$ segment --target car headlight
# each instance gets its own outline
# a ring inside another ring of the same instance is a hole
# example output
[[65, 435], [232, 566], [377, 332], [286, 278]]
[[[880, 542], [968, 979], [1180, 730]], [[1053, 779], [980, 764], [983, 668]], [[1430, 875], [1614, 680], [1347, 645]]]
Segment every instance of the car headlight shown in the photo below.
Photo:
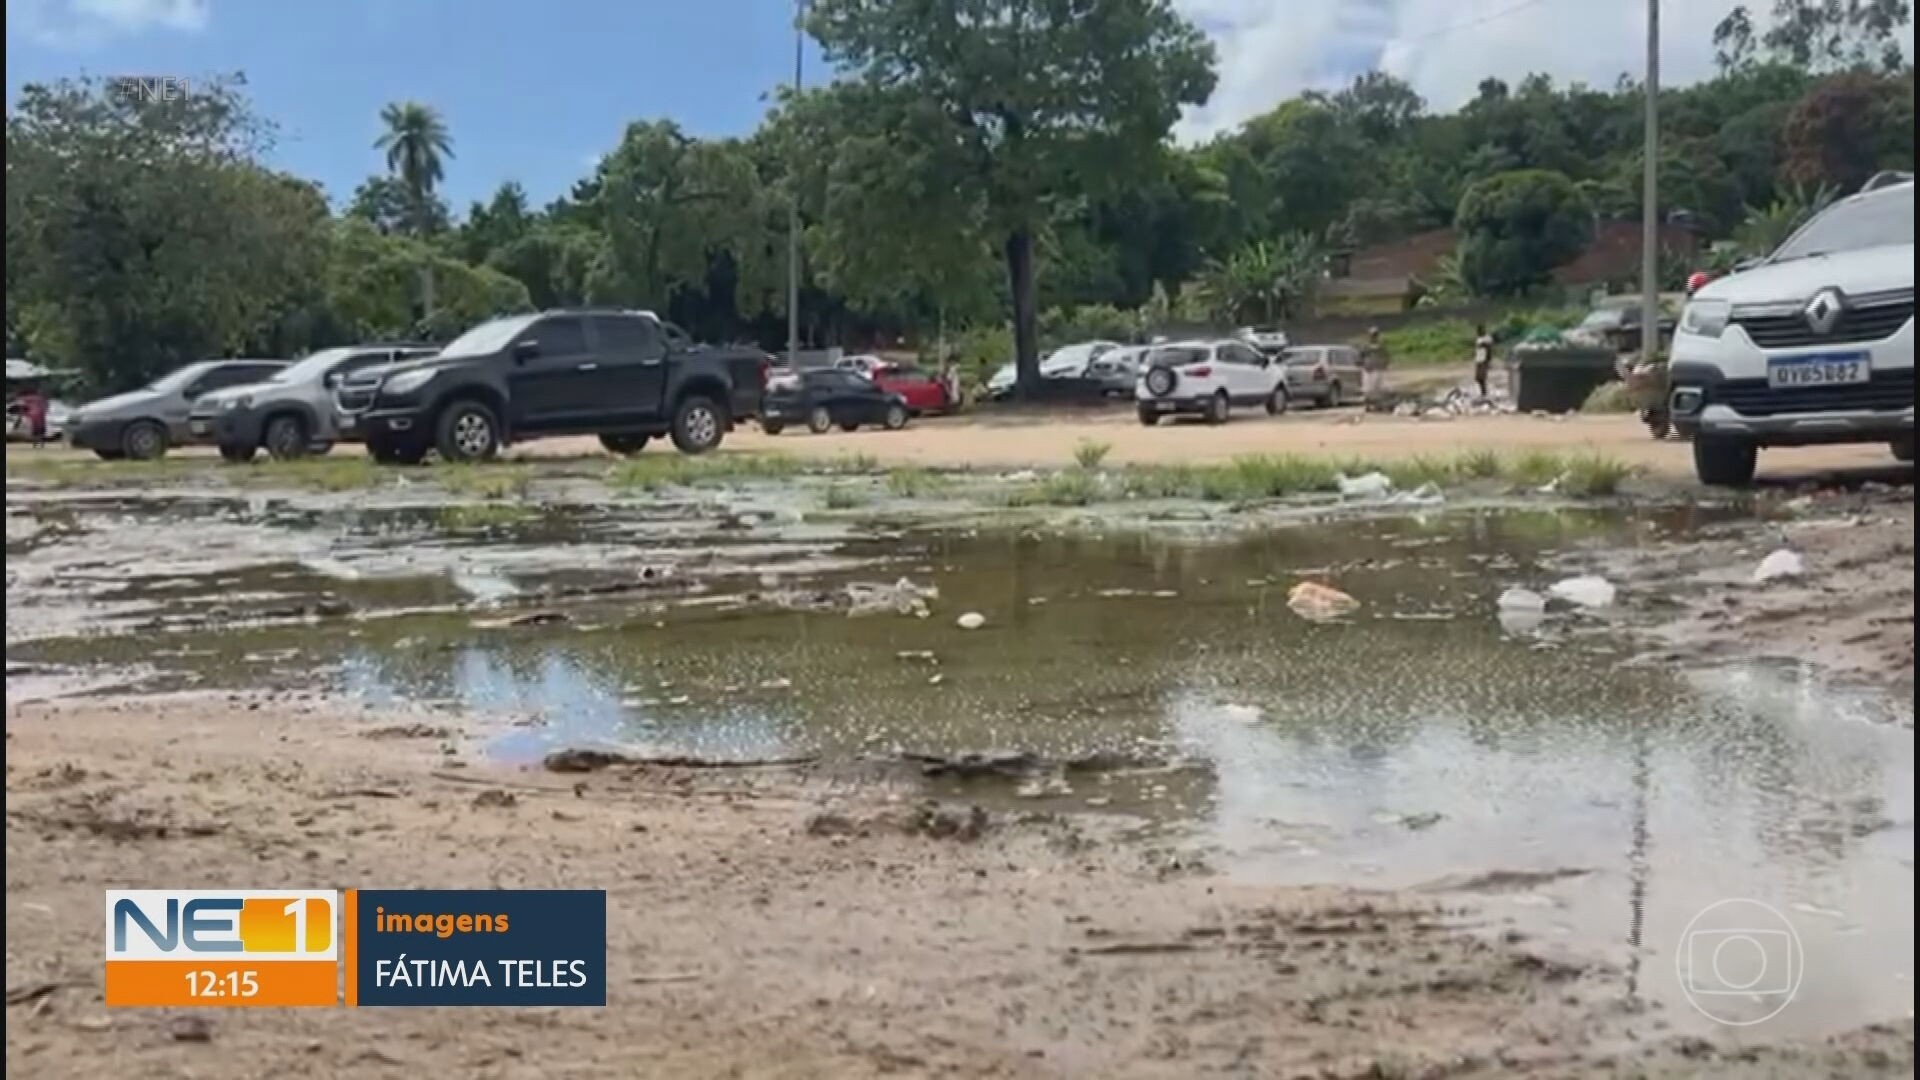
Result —
[[413, 393], [428, 383], [438, 372], [434, 369], [421, 369], [401, 373], [391, 376], [382, 383], [380, 388], [381, 392], [397, 395], [405, 395]]
[[1719, 337], [1730, 319], [1731, 304], [1726, 300], [1696, 299], [1687, 304], [1682, 313], [1679, 324], [1680, 332], [1706, 337]]
[[251, 407], [253, 400], [250, 395], [226, 399], [221, 402], [221, 410], [226, 411], [232, 411], [238, 409]]

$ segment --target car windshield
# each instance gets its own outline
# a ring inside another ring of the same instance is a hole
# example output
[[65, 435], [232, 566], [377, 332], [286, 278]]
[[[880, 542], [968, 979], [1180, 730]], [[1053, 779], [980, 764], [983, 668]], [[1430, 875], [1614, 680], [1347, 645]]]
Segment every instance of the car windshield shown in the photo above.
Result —
[[441, 350], [443, 356], [480, 355], [495, 352], [503, 348], [523, 329], [532, 323], [538, 316], [522, 315], [491, 320], [474, 327], [454, 339]]
[[182, 389], [194, 380], [214, 366], [213, 362], [204, 361], [191, 364], [164, 375], [149, 384], [148, 389], [159, 392], [166, 393]]
[[1148, 356], [1148, 361], [1151, 366], [1180, 366], [1207, 360], [1207, 349], [1195, 346], [1155, 348]]
[[333, 348], [315, 352], [275, 374], [269, 381], [281, 383], [301, 383], [322, 377], [333, 366], [352, 355], [355, 350], [348, 348]]
[[1914, 243], [1914, 199], [1912, 186], [1903, 186], [1883, 194], [1837, 204], [1818, 216], [1785, 242], [1773, 255], [1772, 262], [1883, 246]]

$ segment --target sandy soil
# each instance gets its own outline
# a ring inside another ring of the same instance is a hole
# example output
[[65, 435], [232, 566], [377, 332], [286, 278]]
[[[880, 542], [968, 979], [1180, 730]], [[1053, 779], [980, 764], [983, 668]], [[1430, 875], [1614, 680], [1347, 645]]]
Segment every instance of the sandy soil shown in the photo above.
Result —
[[[1649, 659], [1691, 664], [1705, 658], [1771, 657], [1810, 663], [1839, 679], [1889, 688], [1908, 698], [1914, 690], [1914, 509], [1911, 488], [1885, 491], [1821, 492], [1788, 500], [1780, 519], [1759, 527], [1751, 523], [1717, 530], [1698, 540], [1616, 552], [1610, 558], [1609, 576], [1640, 593], [1661, 596], [1670, 607], [1647, 628], [1662, 649]], [[1752, 578], [1762, 559], [1783, 548], [1800, 555], [1805, 574], [1758, 584]]]
[[[993, 816], [979, 838], [937, 837], [917, 827], [913, 797], [890, 786], [788, 772], [721, 774], [643, 767], [567, 775], [466, 763], [468, 733], [301, 700], [180, 697], [10, 705], [7, 716], [8, 1072], [31, 1077], [335, 1075], [634, 1076], [1291, 1076], [1910, 1075], [1912, 1024], [1855, 1031], [1832, 1042], [1729, 1051], [1675, 1035], [1619, 997], [1619, 979], [1422, 900], [1342, 891], [1235, 888], [1102, 820]], [[209, 1041], [162, 1011], [106, 1011], [101, 1004], [100, 888], [205, 883], [263, 886], [604, 887], [609, 890], [609, 1007], [603, 1010], [224, 1011], [212, 1015]]]
[[[1655, 440], [1632, 415], [1578, 415], [1556, 418], [1513, 415], [1475, 416], [1442, 421], [1362, 414], [1358, 409], [1299, 411], [1277, 418], [1244, 411], [1224, 427], [1179, 421], [1143, 428], [1126, 408], [1041, 413], [1006, 410], [918, 420], [902, 431], [866, 430], [818, 435], [790, 431], [772, 437], [747, 424], [727, 437], [726, 452], [774, 451], [809, 456], [868, 455], [884, 463], [953, 467], [1061, 466], [1073, 463], [1075, 448], [1087, 440], [1108, 443], [1112, 463], [1210, 462], [1247, 454], [1301, 453], [1388, 460], [1482, 448], [1519, 453], [1535, 449], [1598, 452], [1633, 463], [1663, 477], [1692, 479], [1692, 454], [1684, 443]], [[1885, 445], [1777, 449], [1761, 455], [1761, 473], [1764, 480], [1791, 482], [1838, 469], [1866, 469], [1911, 477], [1911, 466], [1896, 466]], [[533, 441], [511, 448], [510, 456], [535, 458], [603, 453], [597, 440], [586, 436]], [[91, 458], [83, 452], [51, 447], [35, 451], [14, 447], [9, 454]], [[212, 456], [211, 448], [190, 448], [177, 453]], [[336, 453], [358, 453], [349, 446]]]

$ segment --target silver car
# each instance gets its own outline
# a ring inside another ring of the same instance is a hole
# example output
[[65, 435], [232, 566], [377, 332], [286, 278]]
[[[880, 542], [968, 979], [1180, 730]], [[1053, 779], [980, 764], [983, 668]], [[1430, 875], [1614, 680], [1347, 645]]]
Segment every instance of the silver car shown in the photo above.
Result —
[[1362, 385], [1362, 370], [1360, 352], [1356, 347], [1344, 345], [1291, 346], [1284, 354], [1285, 378], [1290, 398], [1297, 402], [1313, 402], [1325, 407], [1337, 407], [1349, 401], [1358, 400]]
[[274, 458], [283, 460], [328, 451], [342, 436], [336, 417], [333, 387], [347, 376], [362, 369], [434, 354], [432, 346], [405, 344], [372, 344], [337, 347], [315, 352], [263, 381], [204, 394], [195, 401], [188, 421], [192, 437], [215, 442], [224, 458], [238, 462], [250, 460], [263, 447]]
[[193, 441], [189, 425], [193, 403], [208, 393], [269, 378], [286, 367], [285, 361], [236, 359], [195, 362], [178, 369], [137, 390], [93, 401], [71, 411], [67, 419], [68, 440], [72, 446], [93, 450], [100, 458], [150, 460], [163, 456], [169, 447]]

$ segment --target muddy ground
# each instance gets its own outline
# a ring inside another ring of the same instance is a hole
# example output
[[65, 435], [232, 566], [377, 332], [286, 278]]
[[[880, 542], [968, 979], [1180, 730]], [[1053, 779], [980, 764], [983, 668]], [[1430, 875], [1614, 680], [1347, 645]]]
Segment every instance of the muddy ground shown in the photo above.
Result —
[[[480, 1075], [485, 1076], [1840, 1076], [1911, 1075], [1912, 502], [1873, 481], [1775, 492], [1717, 508], [1648, 488], [1624, 506], [1452, 498], [1445, 506], [1097, 507], [1027, 516], [1003, 544], [989, 500], [953, 507], [884, 494], [793, 497], [795, 484], [846, 490], [846, 478], [735, 485], [719, 497], [605, 492], [575, 473], [533, 480], [546, 523], [421, 512], [457, 499], [418, 479], [400, 492], [208, 491], [189, 475], [158, 499], [9, 482], [7, 805], [8, 1068], [30, 1076]], [[101, 1007], [100, 890], [202, 884], [278, 887], [605, 887], [609, 893], [609, 1006], [603, 1010], [217, 1012], [205, 1028], [172, 1014]], [[1716, 881], [1683, 873], [1725, 839], [1743, 859], [1781, 859], [1844, 920], [1807, 931], [1816, 969], [1803, 1024], [1735, 1029], [1704, 1023], [1669, 993], [1671, 914]], [[1798, 665], [1784, 693], [1817, 706], [1782, 722], [1767, 701], [1702, 691], [1705, 720], [1665, 741], [1642, 727], [1707, 668], [1742, 681], [1769, 657]], [[1553, 609], [1544, 626], [1506, 633], [1494, 625], [1493, 593], [1597, 571], [1619, 584], [1620, 601], [1604, 613]], [[759, 768], [626, 765], [556, 773], [540, 754], [617, 732], [634, 752], [691, 748], [703, 759], [797, 755], [806, 764]], [[1648, 736], [1656, 741], [1649, 853], [1614, 829], [1623, 792], [1585, 779]], [[968, 780], [900, 753], [902, 724], [939, 732], [940, 750], [1027, 749], [1039, 775]], [[1785, 848], [1713, 831], [1712, 803], [1778, 784], [1788, 805]], [[843, 582], [937, 581], [933, 612], [847, 617]], [[1301, 576], [1337, 582], [1364, 601], [1356, 619], [1314, 627], [1285, 609], [1285, 589]], [[1350, 762], [1392, 761], [1400, 791], [1342, 818], [1302, 794], [1377, 782]], [[1643, 863], [1654, 867], [1645, 948], [1606, 920]], [[1583, 714], [1582, 698], [1606, 703], [1510, 765], [1553, 781], [1533, 786], [1487, 770], [1529, 743], [1537, 717]], [[1805, 553], [1804, 576], [1756, 587], [1751, 568], [1782, 543]], [[1150, 663], [1195, 642], [1218, 674], [1196, 685]], [[698, 712], [705, 696], [772, 700], [804, 698], [744, 715]], [[1685, 770], [1732, 768], [1736, 787], [1686, 792]], [[1760, 728], [1808, 738], [1814, 749], [1754, 748]], [[614, 688], [611, 706], [575, 686], [563, 662]], [[1858, 957], [1904, 943], [1906, 959], [1883, 971]], [[964, 637], [952, 617], [972, 604], [989, 628]], [[1538, 813], [1548, 833], [1521, 842], [1512, 818]], [[1075, 773], [1048, 766], [1092, 749], [1107, 756]], [[943, 516], [967, 521], [958, 535], [916, 533]], [[893, 718], [868, 731], [844, 722], [867, 709]], [[568, 727], [611, 707], [621, 727]], [[504, 710], [481, 708], [504, 680], [515, 688]], [[1593, 895], [1610, 910], [1597, 932], [1586, 924]]]

